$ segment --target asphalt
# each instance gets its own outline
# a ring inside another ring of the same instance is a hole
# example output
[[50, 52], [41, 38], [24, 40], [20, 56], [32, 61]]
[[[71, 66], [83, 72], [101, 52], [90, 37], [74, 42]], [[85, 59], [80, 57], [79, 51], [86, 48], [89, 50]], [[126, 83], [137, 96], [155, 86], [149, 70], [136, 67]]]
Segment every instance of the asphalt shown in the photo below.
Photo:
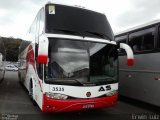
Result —
[[[157, 120], [160, 119], [160, 109], [154, 106], [130, 99], [122, 97], [120, 97], [120, 99], [115, 106], [108, 108], [100, 109], [96, 110], [80, 111], [65, 113], [52, 113], [46, 114], [48, 113], [42, 113], [38, 106], [34, 106], [31, 101], [25, 88], [21, 85], [20, 84], [18, 80], [18, 76], [16, 71], [6, 71], [5, 77], [3, 81], [0, 84], [0, 120], [53, 120], [104, 120], [118, 120], [123, 119], [121, 120], [136, 119], [151, 119], [153, 120], [153, 117], [157, 118]], [[157, 116], [152, 116], [152, 115], [156, 115]]]

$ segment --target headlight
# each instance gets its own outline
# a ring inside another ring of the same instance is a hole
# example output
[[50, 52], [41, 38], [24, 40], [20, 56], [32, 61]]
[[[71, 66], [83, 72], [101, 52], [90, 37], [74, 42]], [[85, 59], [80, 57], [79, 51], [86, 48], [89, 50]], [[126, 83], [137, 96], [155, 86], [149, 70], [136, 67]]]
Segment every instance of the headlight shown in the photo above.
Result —
[[107, 93], [106, 96], [112, 96], [118, 93], [118, 91], [117, 90], [113, 90], [113, 91]]
[[45, 94], [48, 98], [59, 99], [67, 99], [68, 97], [69, 96], [57, 93], [52, 93], [46, 92]]

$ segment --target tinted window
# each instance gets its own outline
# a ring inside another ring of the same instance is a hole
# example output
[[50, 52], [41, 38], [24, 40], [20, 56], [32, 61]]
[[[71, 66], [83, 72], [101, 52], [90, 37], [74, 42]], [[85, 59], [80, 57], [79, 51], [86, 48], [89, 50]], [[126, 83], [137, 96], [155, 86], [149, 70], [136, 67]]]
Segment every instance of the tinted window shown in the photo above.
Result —
[[150, 51], [154, 49], [155, 35], [155, 28], [152, 28], [148, 29], [136, 32], [129, 35], [129, 44], [132, 48], [134, 52], [137, 52]]
[[[47, 5], [46, 8], [46, 32], [49, 33], [50, 33], [69, 34], [83, 36], [96, 37], [100, 38], [99, 37], [107, 39], [114, 40], [114, 38], [112, 30], [108, 21], [105, 15], [103, 14], [88, 10], [80, 8], [68, 6], [58, 5]], [[101, 34], [100, 35], [100, 36], [97, 35]]]

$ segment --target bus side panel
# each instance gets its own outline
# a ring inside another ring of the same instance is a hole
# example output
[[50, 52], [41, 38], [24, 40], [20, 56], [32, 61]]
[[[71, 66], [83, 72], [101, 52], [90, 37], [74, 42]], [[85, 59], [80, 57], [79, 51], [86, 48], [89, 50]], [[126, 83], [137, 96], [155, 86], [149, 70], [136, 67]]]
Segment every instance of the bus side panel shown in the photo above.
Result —
[[36, 62], [34, 58], [34, 45], [30, 46], [29, 46], [28, 50], [27, 59], [27, 72], [25, 84], [29, 91], [30, 83], [30, 81], [32, 81], [33, 89], [33, 97], [36, 102], [41, 109], [42, 107], [43, 94], [42, 91], [42, 80], [40, 80], [37, 74], [36, 69]]
[[24, 50], [19, 56], [19, 63], [20, 61], [19, 65], [20, 63], [19, 67], [18, 72], [20, 82], [26, 87], [25, 83], [26, 75], [26, 70], [27, 72], [26, 68], [27, 62], [26, 60], [27, 50]]
[[158, 106], [160, 106], [160, 96], [158, 91], [160, 91], [160, 81], [156, 78], [160, 78], [160, 66], [159, 61], [160, 57], [160, 53], [151, 53], [147, 54], [143, 54], [135, 55], [135, 65], [132, 67], [128, 67], [125, 63], [125, 56], [119, 56], [120, 67], [119, 80], [119, 90], [120, 94], [127, 97], [132, 98], [152, 104]]
[[21, 53], [20, 52], [19, 58], [20, 66], [18, 72], [20, 73], [18, 73], [20, 78], [20, 82], [25, 86], [28, 91], [29, 91], [29, 87], [30, 79], [32, 75], [29, 73], [31, 73], [30, 70], [30, 64], [34, 64], [34, 56], [33, 45], [29, 44], [31, 45], [27, 46], [25, 50]]
[[36, 72], [34, 65], [34, 64], [29, 63], [26, 80], [26, 85], [28, 86], [25, 86], [29, 89], [30, 80], [32, 80], [33, 86], [33, 97], [36, 102], [41, 109], [42, 107], [43, 94], [42, 91], [42, 80], [39, 80], [39, 79]]

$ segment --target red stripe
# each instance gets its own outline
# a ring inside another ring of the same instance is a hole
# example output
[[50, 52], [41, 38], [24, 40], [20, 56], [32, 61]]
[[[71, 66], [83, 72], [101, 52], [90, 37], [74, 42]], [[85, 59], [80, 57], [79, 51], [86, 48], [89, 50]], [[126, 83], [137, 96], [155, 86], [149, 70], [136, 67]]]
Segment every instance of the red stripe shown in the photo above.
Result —
[[48, 58], [48, 56], [44, 55], [38, 55], [37, 62], [40, 64], [47, 64]]
[[42, 111], [45, 112], [63, 112], [74, 111], [81, 110], [94, 109], [107, 107], [115, 105], [115, 102], [116, 104], [118, 98], [118, 94], [116, 94], [116, 95], [108, 97], [97, 98], [89, 99], [83, 99], [67, 100], [59, 100], [48, 98], [44, 95], [43, 96], [43, 100]]
[[134, 59], [128, 59], [128, 66], [133, 66], [134, 64]]

